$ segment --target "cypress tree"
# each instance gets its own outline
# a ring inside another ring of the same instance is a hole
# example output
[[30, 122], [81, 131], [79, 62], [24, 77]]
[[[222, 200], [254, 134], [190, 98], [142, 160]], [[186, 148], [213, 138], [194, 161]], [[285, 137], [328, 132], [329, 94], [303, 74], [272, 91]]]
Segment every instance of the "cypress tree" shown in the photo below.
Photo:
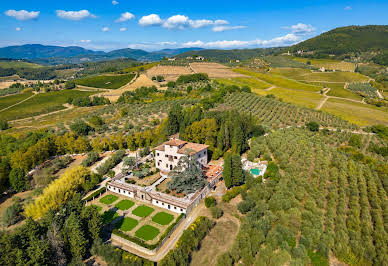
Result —
[[233, 154], [232, 159], [232, 185], [236, 186], [244, 183], [244, 173], [242, 167], [241, 158], [239, 154]]
[[232, 185], [232, 157], [230, 153], [228, 152], [227, 152], [224, 157], [224, 165], [223, 174], [223, 178], [225, 182], [225, 186], [228, 188], [230, 188]]

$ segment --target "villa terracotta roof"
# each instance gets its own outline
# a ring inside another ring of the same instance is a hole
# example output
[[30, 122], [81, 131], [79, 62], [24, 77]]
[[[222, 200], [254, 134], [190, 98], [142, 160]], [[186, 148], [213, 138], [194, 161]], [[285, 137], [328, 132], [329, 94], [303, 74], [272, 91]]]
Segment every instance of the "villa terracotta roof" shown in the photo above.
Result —
[[205, 175], [208, 181], [211, 180], [216, 177], [220, 176], [222, 174], [223, 168], [221, 166], [215, 165], [208, 165], [208, 167], [205, 171]]
[[155, 150], [164, 151], [165, 151], [165, 145], [176, 146], [180, 147], [180, 146], [184, 145], [178, 151], [178, 153], [183, 154], [190, 152], [190, 155], [197, 153], [209, 147], [208, 145], [194, 143], [188, 142], [182, 140], [176, 139], [172, 139], [168, 141], [163, 143], [155, 148]]
[[193, 143], [186, 143], [182, 148], [178, 150], [178, 153], [182, 154], [186, 154], [186, 153], [190, 152], [190, 155], [197, 153], [203, 150], [208, 148], [209, 147], [208, 145]]

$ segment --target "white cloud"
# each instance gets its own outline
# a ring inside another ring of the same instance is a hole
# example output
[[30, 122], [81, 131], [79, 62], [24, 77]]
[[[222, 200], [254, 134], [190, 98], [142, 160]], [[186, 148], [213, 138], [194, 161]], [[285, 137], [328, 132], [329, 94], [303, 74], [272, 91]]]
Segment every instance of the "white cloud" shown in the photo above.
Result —
[[150, 15], [144, 16], [139, 20], [139, 24], [142, 26], [154, 26], [161, 25], [162, 23], [162, 21], [158, 14], [151, 14]]
[[16, 27], [15, 30], [17, 31], [21, 31], [21, 28], [20, 27]]
[[108, 32], [110, 30], [109, 27], [104, 27], [100, 30], [102, 30], [102, 32]]
[[120, 32], [124, 32], [128, 29], [125, 27], [121, 27], [120, 30]]
[[114, 0], [113, 2], [112, 0], [112, 5], [118, 5], [120, 3], [118, 1]]
[[92, 42], [90, 41], [92, 40], [80, 40], [81, 43], [87, 43], [87, 44]]
[[[139, 21], [140, 26], [161, 26], [168, 29], [176, 29], [181, 30], [191, 28], [196, 29], [211, 26], [215, 26], [226, 25], [230, 23], [225, 20], [216, 20], [202, 19], [192, 20], [187, 16], [178, 14], [170, 17], [166, 19], [161, 19], [159, 15], [155, 14], [151, 14], [147, 16], [143, 16]], [[243, 26], [234, 26], [240, 28]]]
[[10, 17], [14, 17], [15, 19], [24, 21], [28, 20], [37, 19], [40, 13], [40, 11], [33, 11], [19, 10], [20, 11], [12, 10], [7, 10], [4, 14]]
[[291, 26], [285, 27], [283, 28], [287, 29], [292, 31], [291, 32], [297, 35], [305, 35], [309, 34], [314, 33], [315, 29], [316, 30], [312, 25], [308, 24], [299, 23]]
[[134, 16], [133, 14], [129, 12], [124, 12], [126, 13], [122, 13], [119, 19], [118, 19], [114, 22], [124, 22], [135, 18], [135, 14]]
[[213, 32], [221, 32], [229, 30], [243, 29], [247, 27], [245, 26], [214, 26], [212, 29]]
[[57, 10], [56, 12], [58, 17], [64, 19], [76, 21], [81, 20], [87, 18], [95, 18], [97, 17], [88, 11], [89, 10], [71, 11]]
[[190, 24], [189, 19], [187, 16], [181, 15], [175, 15], [170, 17], [161, 25], [165, 28], [170, 29], [183, 29], [189, 26]]
[[166, 41], [164, 42], [160, 42], [157, 44], [162, 45], [175, 45], [178, 43], [176, 42], [172, 42]]
[[191, 47], [214, 48], [222, 49], [243, 48], [267, 47], [282, 46], [293, 44], [302, 41], [301, 37], [296, 35], [290, 32], [289, 34], [268, 40], [258, 40], [260, 39], [247, 41], [239, 40], [223, 40], [207, 42], [200, 41], [200, 40], [188, 42], [182, 44], [183, 47]]
[[353, 9], [352, 8], [351, 6], [347, 6], [343, 9], [348, 11]]

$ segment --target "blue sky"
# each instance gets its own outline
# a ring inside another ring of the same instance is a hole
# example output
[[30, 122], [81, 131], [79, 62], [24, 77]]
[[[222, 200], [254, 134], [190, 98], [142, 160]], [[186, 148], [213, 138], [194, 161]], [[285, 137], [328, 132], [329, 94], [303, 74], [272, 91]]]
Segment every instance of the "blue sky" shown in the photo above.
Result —
[[351, 25], [388, 24], [388, 0], [352, 1], [310, 0], [288, 1], [238, 1], [222, 0], [171, 1], [93, 0], [40, 1], [36, 0], [2, 0], [0, 14], [0, 46], [17, 45], [29, 43], [36, 43], [66, 46], [75, 45], [98, 50], [111, 50], [119, 48], [138, 48], [148, 50], [156, 50], [165, 48], [186, 47], [222, 48], [226, 49], [280, 46], [292, 44], [337, 27]]

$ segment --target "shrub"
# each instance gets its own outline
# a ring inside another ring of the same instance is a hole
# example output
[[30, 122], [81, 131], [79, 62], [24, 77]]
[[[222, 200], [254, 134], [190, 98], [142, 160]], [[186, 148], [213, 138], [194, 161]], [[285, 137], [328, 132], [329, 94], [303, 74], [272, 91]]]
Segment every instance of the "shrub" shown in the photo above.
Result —
[[120, 150], [116, 152], [101, 165], [96, 169], [99, 174], [104, 175], [108, 173], [108, 171], [118, 164], [122, 159], [125, 155], [125, 151], [124, 150]]
[[319, 131], [319, 124], [317, 122], [313, 121], [312, 121], [308, 123], [307, 122], [306, 126], [309, 130], [315, 132]]
[[99, 160], [99, 156], [98, 152], [92, 151], [87, 154], [87, 158], [84, 159], [81, 164], [83, 164], [81, 165], [87, 167], [93, 164], [97, 161]]
[[0, 121], [0, 130], [4, 130], [9, 129], [9, 125], [7, 121]]
[[93, 129], [92, 127], [91, 127], [83, 121], [81, 120], [79, 120], [74, 123], [75, 124], [70, 125], [70, 127], [71, 131], [72, 131], [78, 135], [88, 135], [89, 132], [94, 130]]
[[208, 208], [215, 206], [216, 206], [216, 202], [217, 203], [215, 198], [211, 196], [207, 197], [205, 199], [205, 206]]
[[210, 208], [211, 214], [213, 218], [217, 219], [221, 217], [222, 217], [223, 213], [223, 210], [221, 208], [213, 206], [213, 207]]
[[28, 186], [28, 178], [25, 174], [24, 170], [19, 168], [15, 168], [13, 169], [12, 169], [9, 175], [9, 181], [12, 187], [16, 192], [20, 192], [25, 190]]
[[228, 190], [225, 194], [226, 195], [223, 195], [222, 199], [224, 202], [228, 202], [232, 199], [239, 195], [242, 191], [246, 189], [246, 185], [244, 183], [244, 185], [233, 187], [233, 188]]
[[22, 211], [22, 206], [20, 202], [20, 200], [19, 200], [17, 201], [6, 209], [2, 217], [2, 222], [4, 226], [8, 226], [12, 225], [16, 223], [23, 218], [20, 215]]
[[255, 205], [255, 202], [253, 201], [254, 200], [249, 199], [245, 200], [239, 203], [237, 207], [240, 212], [240, 213], [244, 214], [251, 210]]
[[72, 195], [76, 192], [90, 175], [90, 171], [86, 168], [81, 166], [79, 166], [67, 170], [62, 176], [52, 182], [49, 186], [44, 189], [42, 194], [38, 197], [31, 203], [26, 206], [25, 210], [25, 214], [30, 217], [34, 219], [38, 219], [45, 215], [48, 210], [56, 210], [60, 206]]

